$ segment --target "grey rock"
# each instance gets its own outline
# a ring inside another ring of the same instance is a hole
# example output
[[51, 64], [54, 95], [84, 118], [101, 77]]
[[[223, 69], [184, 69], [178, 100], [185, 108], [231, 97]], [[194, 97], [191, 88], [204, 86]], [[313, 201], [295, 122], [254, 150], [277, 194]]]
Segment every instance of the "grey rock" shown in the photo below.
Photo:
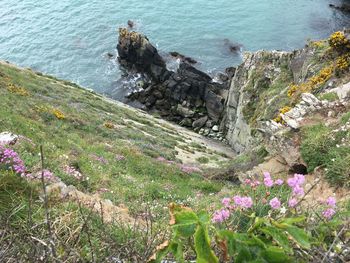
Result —
[[181, 126], [190, 127], [192, 126], [192, 120], [189, 118], [185, 118], [179, 123]]
[[218, 125], [214, 125], [212, 128], [212, 131], [217, 132], [219, 131], [219, 126]]
[[180, 104], [178, 104], [177, 109], [177, 113], [182, 116], [185, 117], [193, 117], [194, 115], [194, 111], [191, 110], [185, 107], [184, 107]]
[[205, 117], [200, 118], [193, 122], [192, 127], [197, 128], [202, 128], [206, 123], [208, 119], [208, 117], [207, 116], [203, 116]]
[[0, 134], [0, 145], [12, 145], [16, 143], [19, 137], [18, 135], [13, 134], [9, 132], [3, 132], [1, 133]]
[[313, 94], [309, 93], [304, 93], [301, 95], [301, 99], [309, 105], [311, 106], [315, 106], [319, 104], [320, 104], [320, 100], [316, 98]]
[[300, 126], [298, 122], [296, 120], [289, 117], [285, 115], [281, 114], [281, 115], [283, 119], [289, 127], [293, 128], [294, 129], [298, 129]]
[[222, 103], [223, 98], [217, 95], [213, 92], [212, 91], [208, 91], [206, 94], [205, 100], [206, 102], [206, 108], [208, 112], [209, 117], [215, 121], [218, 121], [223, 111], [224, 107], [223, 102]]

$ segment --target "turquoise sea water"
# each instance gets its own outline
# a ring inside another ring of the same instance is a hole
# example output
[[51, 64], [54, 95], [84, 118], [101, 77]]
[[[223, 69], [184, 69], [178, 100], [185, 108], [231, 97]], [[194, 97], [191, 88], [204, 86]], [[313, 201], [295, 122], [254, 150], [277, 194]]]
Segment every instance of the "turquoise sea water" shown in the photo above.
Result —
[[326, 37], [333, 31], [350, 24], [350, 19], [328, 7], [329, 3], [338, 4], [340, 0], [219, 0], [212, 1], [204, 0], [120, 0], [116, 1], [108, 0], [0, 0], [0, 59], [7, 60], [17, 64], [73, 81], [102, 93], [117, 88], [121, 73], [115, 60], [108, 59], [107, 52], [116, 53], [115, 47], [117, 43], [117, 28], [124, 25], [128, 19], [135, 21], [137, 30], [144, 32], [161, 51], [176, 51], [199, 60], [198, 67], [209, 72], [214, 72], [239, 63], [240, 55], [230, 53], [225, 45], [225, 39], [243, 45], [244, 50], [273, 49], [289, 50], [303, 46], [308, 38], [318, 39]]

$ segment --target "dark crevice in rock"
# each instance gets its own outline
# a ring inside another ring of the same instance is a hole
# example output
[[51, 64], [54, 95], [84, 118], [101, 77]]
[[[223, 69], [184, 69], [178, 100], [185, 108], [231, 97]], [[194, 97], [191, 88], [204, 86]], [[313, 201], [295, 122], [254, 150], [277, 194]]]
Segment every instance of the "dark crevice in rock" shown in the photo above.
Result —
[[290, 168], [289, 172], [293, 174], [294, 173], [298, 174], [302, 174], [304, 175], [308, 173], [307, 168], [304, 164], [297, 163], [293, 165]]

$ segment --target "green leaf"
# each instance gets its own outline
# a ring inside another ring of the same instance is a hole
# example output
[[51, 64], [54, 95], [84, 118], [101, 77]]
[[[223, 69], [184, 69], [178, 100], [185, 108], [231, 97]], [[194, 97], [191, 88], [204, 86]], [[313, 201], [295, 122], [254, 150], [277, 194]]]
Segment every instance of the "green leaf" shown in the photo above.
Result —
[[204, 224], [208, 224], [210, 221], [210, 217], [208, 213], [204, 211], [202, 211], [198, 213], [198, 217], [200, 222]]
[[283, 249], [277, 247], [271, 246], [261, 253], [261, 255], [267, 262], [272, 263], [286, 263], [291, 262], [289, 256], [284, 253]]
[[290, 253], [292, 253], [293, 250], [292, 249], [290, 246], [289, 242], [288, 237], [283, 231], [277, 228], [271, 226], [267, 226], [263, 228], [261, 228], [261, 231], [267, 235], [271, 236], [273, 239], [275, 241], [284, 249]]
[[306, 232], [302, 229], [294, 226], [288, 226], [286, 230], [300, 246], [306, 249], [310, 249], [311, 246], [309, 241], [309, 237]]
[[196, 232], [194, 238], [195, 245], [195, 249], [197, 256], [197, 263], [219, 263], [218, 259], [215, 255], [210, 246], [210, 239], [208, 233], [207, 227], [201, 224], [200, 223], [197, 227]]
[[306, 218], [303, 216], [299, 217], [291, 218], [285, 218], [279, 222], [281, 223], [288, 224], [288, 225], [292, 225], [296, 223], [299, 223], [305, 221]]
[[235, 257], [235, 262], [237, 263], [241, 263], [248, 262], [254, 259], [253, 258], [253, 257], [251, 253], [247, 247], [241, 247], [236, 258]]
[[251, 232], [257, 228], [258, 228], [263, 224], [265, 224], [268, 220], [263, 218], [257, 217], [256, 217], [254, 221], [254, 223], [248, 230], [248, 232]]
[[234, 233], [234, 232], [227, 230], [222, 230], [218, 232], [218, 237], [222, 239], [227, 240], [228, 252], [230, 256], [235, 256], [238, 252], [241, 246], [245, 246], [247, 245], [243, 242], [249, 240], [249, 238], [247, 234]]
[[183, 257], [183, 254], [182, 243], [178, 242], [172, 242], [169, 247], [170, 252], [171, 251], [177, 262], [182, 263], [186, 262], [185, 261]]
[[192, 211], [188, 211], [184, 210], [185, 211], [177, 212], [175, 214], [175, 219], [176, 224], [182, 224], [197, 223], [198, 221], [199, 220], [197, 215]]
[[196, 214], [192, 211], [182, 210], [184, 211], [175, 212], [174, 216], [175, 218], [175, 225], [173, 225], [174, 230], [181, 236], [186, 238], [191, 236], [194, 235], [196, 227], [199, 221], [199, 220]]

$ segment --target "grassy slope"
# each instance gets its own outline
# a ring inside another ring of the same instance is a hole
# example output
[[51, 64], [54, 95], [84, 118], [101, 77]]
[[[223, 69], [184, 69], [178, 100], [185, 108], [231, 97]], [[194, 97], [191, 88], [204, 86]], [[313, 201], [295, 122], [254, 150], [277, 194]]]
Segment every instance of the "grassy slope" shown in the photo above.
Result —
[[[16, 147], [28, 167], [33, 172], [38, 171], [40, 166], [38, 151], [39, 145], [43, 145], [47, 162], [47, 168], [51, 170], [67, 184], [71, 184], [85, 192], [94, 193], [103, 188], [109, 190], [101, 195], [111, 200], [115, 204], [123, 203], [130, 208], [132, 212], [142, 212], [147, 202], [151, 202], [155, 213], [161, 218], [166, 214], [165, 206], [171, 201], [182, 203], [193, 206], [197, 205], [196, 196], [206, 196], [210, 193], [218, 192], [222, 187], [222, 183], [205, 180], [201, 175], [195, 173], [189, 174], [182, 172], [178, 165], [168, 165], [154, 159], [161, 156], [169, 160], [177, 161], [175, 147], [190, 151], [201, 151], [210, 158], [210, 162], [216, 162], [220, 164], [224, 160], [223, 155], [213, 149], [202, 147], [195, 142], [189, 144], [187, 139], [170, 125], [150, 117], [145, 118], [143, 113], [116, 103], [111, 102], [96, 94], [78, 87], [76, 85], [47, 76], [43, 76], [30, 70], [24, 70], [2, 63], [0, 67], [0, 96], [1, 100], [0, 115], [0, 132], [9, 131], [29, 138], [34, 144], [24, 141]], [[79, 168], [84, 177], [84, 180], [77, 180], [63, 172], [65, 165], [72, 165]], [[64, 114], [65, 119], [57, 119], [53, 113], [56, 109]], [[120, 161], [116, 160], [116, 155], [125, 156], [125, 160]], [[96, 156], [104, 158], [104, 162], [96, 160]], [[106, 123], [112, 124], [113, 128], [106, 128]], [[200, 205], [205, 205], [203, 198]], [[13, 83], [15, 88], [10, 88]]]

